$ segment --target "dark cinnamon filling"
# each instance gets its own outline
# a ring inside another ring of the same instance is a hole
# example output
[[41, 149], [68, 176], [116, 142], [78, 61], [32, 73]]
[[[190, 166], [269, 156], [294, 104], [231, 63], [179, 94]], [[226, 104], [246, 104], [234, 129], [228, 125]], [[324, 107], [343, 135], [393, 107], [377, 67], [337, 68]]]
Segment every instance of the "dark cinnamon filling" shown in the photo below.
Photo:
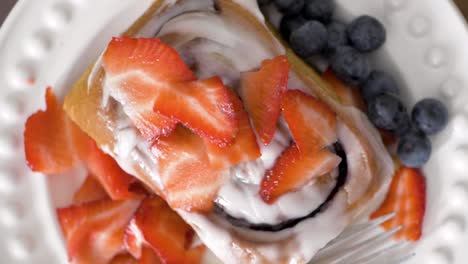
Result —
[[224, 208], [220, 204], [215, 203], [215, 207], [214, 212], [218, 215], [227, 220], [232, 225], [237, 227], [244, 228], [256, 231], [272, 232], [276, 232], [281, 231], [285, 229], [292, 228], [301, 222], [307, 219], [312, 218], [324, 211], [337, 194], [346, 183], [347, 177], [348, 168], [346, 154], [341, 144], [337, 143], [333, 146], [337, 155], [341, 157], [342, 160], [338, 168], [339, 173], [337, 179], [336, 185], [332, 190], [325, 201], [317, 208], [305, 216], [286, 220], [280, 223], [272, 225], [273, 224], [261, 223], [255, 224], [248, 221], [242, 218], [238, 218], [233, 216], [226, 212]]

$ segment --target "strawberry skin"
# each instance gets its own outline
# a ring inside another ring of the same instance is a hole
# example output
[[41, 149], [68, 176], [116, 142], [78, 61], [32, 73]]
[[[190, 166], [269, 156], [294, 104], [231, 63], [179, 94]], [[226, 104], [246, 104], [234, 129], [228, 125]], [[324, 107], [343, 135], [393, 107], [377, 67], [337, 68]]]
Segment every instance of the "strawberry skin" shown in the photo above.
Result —
[[396, 217], [382, 224], [383, 229], [389, 230], [399, 226], [403, 227], [400, 231], [394, 234], [394, 239], [399, 240], [418, 241], [421, 237], [426, 205], [426, 180], [419, 170], [405, 167], [401, 167], [396, 173], [392, 180], [390, 188], [386, 198], [382, 205], [371, 216], [371, 220], [388, 214], [395, 213]]
[[[138, 264], [163, 264], [160, 259], [159, 257], [152, 248], [148, 247], [144, 247], [142, 250], [142, 254], [140, 259], [139, 260]], [[197, 264], [199, 263], [194, 262], [193, 264]]]
[[287, 193], [298, 189], [317, 177], [325, 175], [338, 166], [341, 161], [339, 157], [325, 149], [319, 150], [315, 152], [306, 153], [301, 153], [297, 145], [293, 144], [283, 152], [271, 170], [267, 171], [260, 185], [259, 196], [267, 203], [272, 204], [281, 196]]
[[91, 172], [102, 185], [111, 198], [115, 200], [133, 198], [131, 197], [136, 197], [135, 194], [129, 191], [131, 185], [137, 182], [137, 181], [134, 177], [122, 170], [115, 160], [110, 156], [106, 154], [97, 146], [95, 142], [91, 142], [88, 149], [88, 154], [86, 159], [86, 163], [90, 172]]
[[37, 112], [29, 117], [25, 124], [24, 137], [25, 152], [27, 164], [33, 171], [48, 174], [57, 174], [65, 172], [76, 166], [80, 161], [78, 154], [74, 148], [74, 140], [72, 135], [81, 135], [82, 133], [78, 127], [71, 121], [62, 108], [49, 86], [46, 91], [46, 110]]
[[224, 175], [210, 164], [204, 140], [186, 128], [179, 125], [169, 137], [162, 137], [155, 142], [152, 148], [152, 152], [158, 157], [160, 177], [164, 186], [164, 195], [166, 200], [172, 208], [189, 211], [206, 212], [211, 210], [213, 206], [213, 201], [216, 196], [219, 189], [225, 179]]
[[234, 108], [235, 113], [239, 120], [239, 131], [233, 142], [229, 145], [221, 147], [217, 144], [214, 144], [205, 139], [209, 158], [212, 165], [217, 168], [224, 169], [246, 162], [258, 159], [261, 155], [260, 149], [254, 133], [251, 126], [249, 118], [243, 107], [242, 101], [240, 99], [234, 91], [229, 90], [229, 96]]
[[287, 88], [290, 67], [288, 62], [286, 56], [279, 56], [273, 59], [263, 61], [259, 71], [243, 73], [241, 79], [240, 93], [247, 111], [251, 118], [256, 132], [263, 144], [268, 145], [273, 138], [281, 112], [280, 107], [281, 99]]
[[88, 175], [85, 181], [78, 191], [75, 194], [73, 200], [74, 204], [81, 204], [89, 202], [109, 199], [109, 197], [107, 193], [100, 183], [96, 180], [94, 176], [90, 175]]
[[[145, 256], [145, 246], [151, 247], [157, 254], [162, 263], [167, 264], [183, 264], [200, 263], [204, 251], [204, 247], [190, 248], [193, 237], [195, 234], [191, 227], [176, 213], [160, 198], [155, 196], [146, 198], [141, 205], [127, 230], [127, 238], [132, 237], [138, 237], [142, 238], [143, 243], [135, 244], [132, 242], [127, 242], [127, 244], [133, 244], [133, 252], [139, 251], [140, 259], [152, 257], [150, 256]], [[134, 250], [139, 247], [141, 249]]]
[[138, 264], [139, 262], [139, 261], [131, 256], [132, 255], [127, 254], [123, 254], [117, 256], [108, 263], [111, 264]]
[[[128, 115], [147, 141], [152, 141], [160, 135], [166, 135], [170, 134], [177, 124], [177, 121], [153, 111], [154, 99], [153, 93], [158, 84], [166, 82], [183, 81], [195, 80], [196, 77], [183, 61], [176, 50], [165, 44], [160, 39], [152, 38], [148, 39], [142, 38], [118, 37], [120, 38], [113, 38], [104, 54], [102, 63], [106, 74], [106, 80], [113, 83], [111, 94], [123, 105], [125, 113]], [[133, 85], [127, 85], [128, 79], [134, 79], [136, 78], [141, 80]], [[143, 83], [147, 85], [137, 85]]]
[[229, 89], [223, 85], [222, 80], [218, 77], [214, 77], [209, 79], [187, 82], [172, 83], [167, 87], [159, 88], [156, 94], [153, 110], [180, 122], [202, 137], [213, 143], [220, 145], [230, 144], [238, 133], [238, 122], [231, 98]]
[[337, 141], [336, 124], [336, 114], [332, 111], [328, 105], [309, 95], [299, 90], [288, 90], [282, 100], [281, 105], [284, 117], [287, 123], [297, 147], [303, 152], [314, 150], [321, 149], [334, 143]]
[[140, 205], [140, 200], [131, 200], [121, 201], [103, 200], [57, 210], [58, 219], [67, 243], [67, 246], [70, 262], [84, 264], [106, 264], [116, 256], [122, 253], [124, 248], [123, 241], [126, 227]]

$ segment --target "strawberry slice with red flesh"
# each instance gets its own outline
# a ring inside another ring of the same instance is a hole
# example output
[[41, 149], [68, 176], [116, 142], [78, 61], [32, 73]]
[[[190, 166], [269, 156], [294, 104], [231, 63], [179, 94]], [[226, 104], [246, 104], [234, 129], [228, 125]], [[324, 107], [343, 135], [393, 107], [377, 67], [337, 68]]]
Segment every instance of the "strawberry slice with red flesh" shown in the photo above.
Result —
[[210, 164], [204, 140], [186, 128], [179, 125], [170, 136], [159, 138], [152, 147], [152, 151], [158, 159], [159, 163], [159, 172], [164, 188], [164, 193], [165, 199], [173, 209], [180, 209], [188, 211], [207, 212], [212, 209], [214, 200], [220, 187], [225, 180], [224, 175]]
[[[126, 249], [134, 258], [139, 260], [139, 264], [156, 264], [161, 263], [160, 258], [148, 243], [145, 239], [144, 235], [142, 232], [142, 227], [139, 226], [140, 222], [137, 222], [137, 218], [134, 217], [127, 228], [124, 239], [124, 244]], [[151, 230], [144, 230], [147, 232], [154, 232]]]
[[124, 251], [123, 241], [126, 228], [139, 206], [141, 200], [134, 200], [119, 201], [106, 200], [87, 203], [82, 205], [65, 208], [57, 210], [58, 218], [60, 224], [67, 243], [68, 254], [70, 262], [75, 263], [105, 264]]
[[[154, 109], [155, 111], [170, 117], [180, 122], [205, 139], [215, 144], [221, 145], [230, 144], [234, 139], [238, 132], [238, 121], [231, 97], [229, 88], [225, 87], [222, 81], [219, 77], [214, 77], [209, 79], [187, 82], [170, 83], [168, 87], [161, 87], [155, 94], [155, 100]], [[128, 85], [139, 80], [132, 80]]]
[[90, 172], [91, 172], [102, 185], [106, 191], [113, 200], [118, 200], [122, 199], [135, 198], [136, 194], [130, 191], [129, 188], [138, 181], [134, 177], [122, 170], [115, 160], [110, 156], [106, 154], [97, 146], [95, 142], [91, 142], [88, 149], [89, 151], [86, 159], [86, 163]]
[[86, 177], [86, 179], [82, 186], [80, 188], [75, 194], [73, 199], [73, 203], [76, 204], [81, 204], [94, 201], [97, 201], [109, 199], [109, 197], [107, 193], [100, 183], [96, 180], [94, 176], [90, 175]]
[[278, 159], [272, 169], [267, 171], [260, 185], [259, 196], [267, 203], [272, 204], [280, 197], [285, 194], [300, 188], [312, 180], [313, 180], [328, 173], [338, 166], [342, 159], [324, 148], [315, 152], [310, 152], [305, 154], [300, 152], [297, 145], [293, 144], [284, 151]]
[[314, 150], [319, 150], [336, 142], [337, 141], [336, 124], [336, 113], [326, 104], [317, 99], [298, 90], [290, 90], [286, 92], [281, 103], [283, 114], [295, 142], [301, 152], [306, 152]]
[[122, 254], [117, 256], [108, 263], [111, 264], [139, 264], [139, 261], [133, 257], [129, 254]]
[[259, 71], [243, 73], [241, 77], [241, 84], [240, 93], [247, 111], [251, 118], [256, 132], [263, 144], [268, 145], [273, 138], [281, 112], [280, 107], [281, 99], [287, 88], [290, 67], [288, 62], [286, 56], [279, 56], [273, 59], [263, 61]]
[[[141, 258], [139, 258], [139, 260], [138, 264], [164, 264], [162, 263], [159, 257], [152, 248], [148, 247], [143, 247], [142, 252]], [[193, 263], [196, 264], [198, 263]]]
[[158, 134], [168, 135], [175, 127], [175, 122], [179, 121], [196, 132], [216, 143], [230, 143], [237, 132], [237, 120], [233, 114], [232, 103], [228, 101], [226, 89], [219, 78], [214, 78], [201, 81], [195, 81], [195, 76], [185, 64], [176, 51], [157, 39], [133, 39], [124, 37], [124, 38], [113, 39], [103, 57], [103, 66], [106, 72], [106, 80], [113, 84], [111, 93], [123, 106], [126, 113], [137, 124], [141, 123], [159, 125], [153, 122], [154, 115], [161, 115], [172, 122], [170, 126], [164, 127], [161, 131], [169, 132]]
[[[148, 252], [145, 252], [145, 247], [150, 247], [155, 251], [162, 263], [169, 264], [200, 263], [204, 251], [204, 247], [190, 248], [195, 233], [189, 225], [160, 198], [155, 196], [147, 198], [143, 201], [127, 230], [126, 240], [127, 248], [131, 248], [130, 252], [139, 259], [143, 259]], [[136, 240], [128, 241], [129, 238], [136, 238], [140, 239], [138, 243], [135, 243]]]
[[402, 229], [394, 234], [394, 239], [399, 240], [418, 241], [422, 235], [422, 229], [426, 205], [426, 180], [419, 170], [410, 168], [403, 167], [398, 170], [393, 178], [389, 191], [385, 200], [381, 206], [371, 216], [371, 220], [382, 216], [394, 213], [397, 215], [394, 218], [382, 224], [382, 227], [387, 230], [390, 230], [402, 225]]
[[144, 246], [141, 257], [138, 259], [134, 258], [132, 255], [128, 254], [123, 254], [115, 257], [109, 264], [160, 264], [161, 262], [159, 258], [156, 254], [151, 248], [145, 247]]
[[345, 105], [352, 106], [356, 107], [361, 110], [365, 110], [366, 108], [364, 101], [359, 90], [355, 88], [348, 86], [336, 77], [335, 73], [329, 68], [322, 76], [325, 81], [328, 82], [329, 86], [335, 93], [338, 97], [341, 102]]
[[[153, 111], [155, 91], [159, 85], [166, 82], [195, 80], [196, 76], [187, 66], [178, 54], [176, 50], [165, 44], [159, 39], [153, 38], [149, 39], [141, 38], [120, 37], [118, 38], [113, 38], [104, 54], [102, 63], [106, 74], [106, 80], [114, 85], [112, 85], [111, 95], [119, 101], [123, 106], [125, 112], [148, 141], [151, 141], [161, 135], [166, 135], [170, 134], [177, 124], [177, 121]], [[126, 83], [130, 80], [133, 80], [132, 85]]]
[[254, 133], [251, 126], [249, 118], [243, 107], [242, 102], [235, 92], [230, 90], [229, 95], [234, 107], [234, 109], [239, 120], [239, 131], [235, 139], [229, 146], [221, 147], [206, 140], [206, 145], [210, 161], [213, 166], [217, 168], [224, 169], [246, 162], [258, 159], [261, 155], [260, 149]]
[[30, 116], [26, 122], [24, 134], [24, 139], [26, 159], [28, 165], [33, 171], [48, 174], [56, 174], [65, 172], [76, 166], [81, 161], [74, 149], [73, 139], [71, 135], [76, 134], [80, 134], [79, 128], [71, 121], [62, 108], [53, 92], [49, 86], [46, 91], [46, 110], [38, 112]]

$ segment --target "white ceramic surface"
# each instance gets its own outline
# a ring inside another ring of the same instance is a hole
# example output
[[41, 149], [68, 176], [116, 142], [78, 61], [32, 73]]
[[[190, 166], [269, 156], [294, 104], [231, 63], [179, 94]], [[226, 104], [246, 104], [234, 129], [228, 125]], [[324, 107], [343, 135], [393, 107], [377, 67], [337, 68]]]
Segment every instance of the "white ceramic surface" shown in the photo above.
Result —
[[[47, 264], [66, 263], [66, 255], [60, 234], [57, 228], [53, 207], [66, 203], [61, 198], [76, 182], [71, 183], [65, 178], [56, 175], [48, 183], [42, 175], [31, 173], [25, 165], [22, 141], [23, 124], [27, 116], [43, 106], [43, 94], [47, 85], [51, 85], [62, 97], [73, 82], [105, 46], [111, 36], [119, 34], [128, 26], [148, 7], [152, 0], [40, 0], [20, 0], [0, 31], [0, 234], [0, 263], [10, 264], [23, 263]], [[385, 23], [388, 31], [388, 42], [384, 48], [372, 57], [376, 67], [390, 71], [399, 77], [400, 84], [405, 88], [404, 97], [409, 107], [421, 98], [430, 96], [440, 98], [450, 106], [451, 120], [448, 128], [440, 135], [433, 138], [434, 152], [431, 160], [424, 170], [428, 180], [428, 206], [423, 238], [416, 248], [416, 257], [409, 263], [416, 264], [465, 264], [468, 260], [468, 174], [468, 73], [468, 32], [463, 20], [450, 0], [337, 0], [340, 7], [338, 15], [346, 21], [359, 14], [371, 14], [377, 16]]]

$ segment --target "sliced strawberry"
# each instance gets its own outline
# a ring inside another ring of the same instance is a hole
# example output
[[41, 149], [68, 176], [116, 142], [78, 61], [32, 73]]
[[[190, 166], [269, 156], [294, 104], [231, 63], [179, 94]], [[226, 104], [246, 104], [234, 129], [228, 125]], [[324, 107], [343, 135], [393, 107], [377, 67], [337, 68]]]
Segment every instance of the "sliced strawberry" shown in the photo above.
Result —
[[422, 229], [426, 205], [426, 180], [419, 170], [410, 168], [402, 167], [396, 173], [392, 181], [389, 191], [385, 200], [381, 206], [371, 215], [371, 219], [379, 218], [379, 217], [393, 213], [396, 214], [395, 218], [384, 223], [382, 225], [384, 229], [389, 230], [399, 226], [403, 227], [400, 231], [394, 234], [394, 238], [397, 240], [401, 240], [418, 241], [422, 235]]
[[[155, 94], [155, 99], [154, 110], [160, 113], [173, 118], [186, 126], [202, 137], [209, 140], [213, 143], [223, 145], [232, 142], [238, 131], [238, 122], [234, 108], [229, 93], [229, 89], [223, 85], [222, 80], [218, 77], [196, 81], [172, 83], [166, 87], [161, 87]], [[140, 81], [135, 79], [127, 83], [127, 85], [136, 84], [132, 81]]]
[[107, 193], [100, 183], [96, 180], [94, 176], [90, 175], [86, 178], [86, 179], [82, 186], [80, 188], [75, 194], [73, 200], [74, 204], [80, 204], [89, 202], [102, 200], [109, 199], [109, 197]]
[[[143, 247], [142, 252], [141, 258], [140, 258], [138, 263], [141, 264], [163, 264], [160, 259], [159, 257], [152, 248], [148, 247], [144, 246], [146, 247]], [[196, 264], [198, 263], [193, 263]]]
[[[156, 135], [148, 139], [153, 140], [156, 136], [167, 135], [175, 128], [176, 122], [180, 121], [201, 135], [219, 143], [229, 143], [237, 132], [237, 120], [233, 114], [232, 103], [228, 100], [224, 86], [219, 78], [214, 78], [202, 81], [195, 81], [195, 76], [185, 64], [176, 51], [157, 39], [133, 39], [124, 37], [113, 39], [103, 57], [103, 66], [106, 72], [106, 81], [111, 83], [111, 93], [123, 106], [125, 111], [145, 135], [152, 131]], [[159, 131], [155, 131], [151, 126], [159, 127]]]
[[71, 136], [72, 130], [79, 130], [79, 128], [71, 121], [63, 110], [57, 99], [53, 93], [50, 87], [46, 90], [46, 110], [37, 112], [29, 117], [25, 126], [24, 139], [26, 159], [29, 166], [33, 171], [48, 174], [57, 174], [69, 170], [79, 163], [79, 158], [75, 152]]
[[[176, 213], [160, 198], [155, 196], [147, 198], [143, 201], [127, 231], [127, 237], [141, 237], [145, 242], [133, 246], [141, 248], [138, 250], [142, 259], [149, 256], [145, 256], [145, 250], [143, 246], [147, 245], [153, 249], [159, 257], [162, 263], [169, 264], [193, 264], [200, 263], [204, 251], [204, 247], [190, 248], [192, 240], [195, 233], [189, 225], [185, 223], [181, 217]], [[135, 252], [136, 247], [131, 251]]]
[[286, 92], [281, 103], [283, 114], [296, 144], [301, 151], [307, 151], [319, 149], [332, 144], [337, 141], [336, 124], [336, 114], [332, 111], [328, 105], [311, 96], [310, 96], [299, 90], [290, 90]]
[[134, 258], [132, 255], [128, 254], [122, 254], [115, 257], [109, 264], [161, 264], [161, 262], [158, 256], [154, 251], [154, 250], [148, 247], [144, 247], [142, 253], [141, 257], [138, 259]]
[[[177, 121], [159, 113], [153, 112], [138, 112], [138, 109], [135, 113], [133, 110], [128, 110], [127, 113], [134, 123], [135, 127], [139, 130], [144, 139], [150, 142], [154, 141], [158, 137], [162, 135], [168, 135], [174, 130], [177, 125]], [[138, 105], [138, 108], [150, 109], [153, 106], [149, 104], [147, 105]]]
[[123, 244], [123, 240], [126, 227], [138, 208], [140, 201], [136, 200], [116, 201], [104, 200], [84, 204], [79, 206], [74, 206], [57, 210], [58, 218], [60, 224], [67, 243], [68, 255], [71, 262], [75, 263], [106, 264], [117, 255], [123, 253], [124, 248]]
[[146, 242], [143, 234], [142, 231], [138, 225], [136, 221], [136, 220], [135, 216], [131, 221], [127, 227], [124, 238], [124, 245], [126, 249], [134, 258], [139, 259], [142, 257], [142, 252], [143, 248], [146, 244]]
[[359, 109], [364, 110], [366, 109], [364, 101], [360, 93], [359, 89], [353, 88], [348, 86], [336, 77], [333, 71], [329, 68], [322, 76], [324, 80], [328, 82], [329, 86], [335, 93], [343, 104], [356, 107]]
[[338, 166], [341, 161], [339, 157], [325, 149], [314, 152], [306, 153], [301, 153], [298, 148], [297, 145], [293, 144], [283, 152], [276, 162], [272, 169], [268, 170], [261, 183], [260, 187], [259, 194], [264, 201], [269, 204], [273, 203], [281, 196], [289, 192], [294, 191], [305, 185], [305, 184], [318, 177], [326, 174]]
[[263, 61], [259, 71], [244, 73], [241, 78], [241, 96], [247, 111], [252, 119], [254, 127], [259, 137], [263, 144], [268, 145], [273, 138], [280, 115], [280, 104], [282, 96], [287, 88], [289, 73], [289, 65], [286, 56], [279, 56], [273, 59]]
[[159, 161], [159, 169], [160, 177], [164, 186], [164, 194], [166, 200], [172, 208], [190, 211], [206, 212], [212, 209], [214, 199], [225, 178], [222, 174], [211, 165], [207, 153], [204, 141], [197, 135], [182, 126], [178, 126], [174, 132], [168, 137], [162, 137], [156, 141], [152, 148], [153, 152]]
[[189, 81], [197, 78], [184, 62], [175, 49], [167, 45], [157, 38], [143, 38], [115, 37], [109, 44], [103, 56], [103, 64], [107, 74], [116, 75], [125, 74], [134, 71], [139, 71], [148, 77], [156, 81]]
[[139, 259], [139, 264], [154, 264], [161, 263], [158, 255], [154, 251], [148, 244], [148, 243], [145, 239], [144, 235], [142, 231], [138, 225], [136, 216], [134, 217], [127, 228], [124, 239], [124, 245], [127, 250], [135, 259]]
[[222, 169], [237, 165], [241, 163], [251, 161], [259, 158], [261, 155], [260, 149], [250, 123], [248, 115], [244, 110], [242, 102], [235, 92], [231, 91], [229, 93], [231, 101], [233, 102], [234, 109], [239, 120], [239, 131], [235, 139], [229, 146], [221, 147], [206, 140], [207, 149], [210, 161], [214, 167]]
[[139, 264], [139, 261], [133, 257], [129, 254], [122, 254], [117, 256], [108, 263], [111, 264]]
[[89, 152], [86, 161], [89, 170], [97, 179], [102, 185], [111, 198], [115, 200], [124, 199], [135, 197], [135, 194], [129, 191], [130, 186], [137, 181], [134, 177], [122, 170], [115, 160], [110, 156], [106, 154], [93, 142], [89, 145]]
[[[124, 110], [147, 140], [151, 141], [161, 135], [167, 135], [176, 127], [176, 121], [157, 113], [153, 112], [154, 98], [153, 94], [159, 83], [174, 81], [182, 81], [195, 80], [196, 78], [192, 71], [189, 69], [175, 50], [156, 38], [148, 39], [141, 38], [137, 39], [126, 37], [119, 38], [115, 38], [109, 43], [108, 47], [103, 56], [103, 64], [106, 74], [106, 80], [113, 83], [111, 92], [114, 97], [124, 106]], [[136, 78], [146, 85], [142, 86], [126, 85], [127, 79], [132, 79]]]

